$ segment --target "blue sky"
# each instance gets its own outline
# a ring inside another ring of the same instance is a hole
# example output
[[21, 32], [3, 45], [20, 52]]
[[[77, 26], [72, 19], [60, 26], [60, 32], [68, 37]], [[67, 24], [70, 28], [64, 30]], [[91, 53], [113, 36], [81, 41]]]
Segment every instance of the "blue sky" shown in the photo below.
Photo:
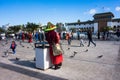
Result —
[[54, 24], [56, 24], [58, 22], [66, 23], [75, 22], [79, 19], [81, 21], [93, 20], [93, 18], [92, 16], [96, 13], [108, 12], [112, 12], [113, 13], [115, 17], [113, 18], [120, 18], [120, 0], [0, 0], [0, 26], [5, 25], [5, 24], [10, 23], [10, 25], [14, 25], [25, 24], [28, 22], [41, 23], [43, 25], [48, 24], [46, 23], [50, 21]]

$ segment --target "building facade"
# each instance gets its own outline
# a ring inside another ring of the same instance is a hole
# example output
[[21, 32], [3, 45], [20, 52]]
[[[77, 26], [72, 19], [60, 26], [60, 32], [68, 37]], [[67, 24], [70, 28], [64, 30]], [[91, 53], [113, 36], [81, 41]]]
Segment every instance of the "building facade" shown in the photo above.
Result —
[[105, 13], [98, 13], [94, 15], [93, 16], [94, 20], [90, 21], [92, 20], [90, 20], [83, 22], [79, 22], [69, 23], [65, 23], [65, 25], [68, 29], [73, 28], [79, 29], [83, 32], [85, 32], [89, 29], [91, 29], [94, 33], [103, 32], [103, 30], [105, 27], [109, 27], [113, 29], [114, 31], [118, 29], [120, 29], [120, 18], [114, 19], [114, 16], [112, 12], [107, 12]]

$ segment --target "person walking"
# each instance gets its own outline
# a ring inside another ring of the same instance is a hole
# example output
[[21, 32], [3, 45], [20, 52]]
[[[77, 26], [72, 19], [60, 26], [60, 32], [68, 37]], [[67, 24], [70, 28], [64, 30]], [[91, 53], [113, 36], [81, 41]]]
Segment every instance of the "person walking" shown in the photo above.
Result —
[[32, 33], [30, 31], [28, 34], [28, 43], [31, 43], [32, 41]]
[[118, 28], [115, 34], [118, 36], [116, 37], [120, 37], [120, 30]]
[[53, 51], [52, 48], [53, 42], [56, 44], [60, 44], [60, 37], [58, 33], [54, 31], [56, 29], [56, 25], [55, 27], [50, 21], [49, 23], [48, 21], [47, 26], [45, 30], [46, 42], [47, 40], [50, 46], [49, 50], [50, 52], [50, 58], [55, 70], [61, 68], [63, 60], [63, 56], [64, 55], [60, 54], [56, 56], [53, 55]]
[[80, 36], [80, 47], [82, 47], [83, 46], [84, 48], [84, 42], [82, 36], [81, 38]]
[[37, 42], [39, 38], [39, 33], [37, 31], [35, 34], [35, 41]]
[[41, 27], [40, 29], [38, 37], [39, 36], [38, 38], [40, 42], [44, 40], [44, 32]]
[[71, 45], [71, 35], [68, 31], [66, 34], [66, 40], [68, 41], [68, 45]]
[[22, 33], [22, 39], [23, 43], [25, 39], [25, 35], [23, 31]]
[[87, 34], [89, 42], [88, 43], [88, 48], [90, 46], [90, 42], [94, 44], [95, 47], [96, 45], [97, 44], [93, 42], [92, 36], [92, 32], [93, 31], [89, 30], [88, 29]]

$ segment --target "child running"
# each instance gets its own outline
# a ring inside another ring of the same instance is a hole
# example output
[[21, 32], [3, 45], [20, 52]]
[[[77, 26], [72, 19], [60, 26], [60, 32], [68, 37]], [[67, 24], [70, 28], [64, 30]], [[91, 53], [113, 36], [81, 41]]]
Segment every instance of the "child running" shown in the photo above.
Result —
[[11, 46], [10, 44], [10, 49], [12, 49], [13, 54], [16, 54], [16, 50], [15, 50], [17, 45], [16, 45], [15, 41], [12, 41]]

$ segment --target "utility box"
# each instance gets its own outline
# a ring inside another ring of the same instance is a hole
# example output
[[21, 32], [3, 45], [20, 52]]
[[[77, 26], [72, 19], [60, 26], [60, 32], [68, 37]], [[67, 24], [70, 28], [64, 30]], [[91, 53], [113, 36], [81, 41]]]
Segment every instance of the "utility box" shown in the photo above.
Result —
[[36, 62], [35, 60], [36, 65], [35, 63], [36, 67], [37, 68], [44, 70], [45, 70], [51, 67], [52, 66], [51, 63], [50, 55], [49, 50], [49, 44], [46, 42], [38, 42], [40, 43], [35, 43], [35, 56]]

